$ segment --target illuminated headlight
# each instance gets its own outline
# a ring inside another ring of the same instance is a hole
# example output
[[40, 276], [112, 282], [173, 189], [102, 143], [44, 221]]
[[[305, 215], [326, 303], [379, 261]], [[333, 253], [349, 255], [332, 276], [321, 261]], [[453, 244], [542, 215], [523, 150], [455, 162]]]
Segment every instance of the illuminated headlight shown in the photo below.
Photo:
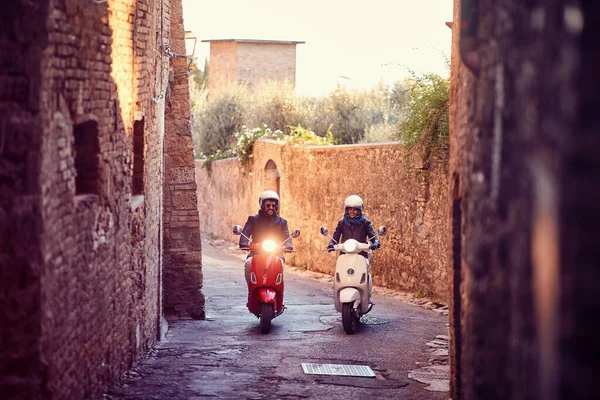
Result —
[[264, 242], [263, 240], [262, 246], [263, 250], [268, 251], [266, 252], [271, 252], [275, 250], [277, 246], [276, 245], [274, 241], [270, 240], [265, 240]]
[[350, 253], [355, 251], [357, 247], [357, 244], [358, 242], [352, 239], [345, 241], [343, 245], [344, 247], [344, 251]]

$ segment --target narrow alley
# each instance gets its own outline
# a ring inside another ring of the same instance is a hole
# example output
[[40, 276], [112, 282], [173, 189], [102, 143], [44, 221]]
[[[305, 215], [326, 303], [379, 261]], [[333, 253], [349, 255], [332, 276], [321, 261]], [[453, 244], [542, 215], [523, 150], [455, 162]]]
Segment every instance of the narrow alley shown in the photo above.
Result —
[[[351, 336], [342, 332], [341, 319], [334, 309], [330, 283], [325, 275], [287, 270], [285, 295], [287, 310], [274, 320], [270, 334], [260, 334], [258, 321], [245, 307], [246, 294], [242, 263], [244, 254], [223, 246], [215, 247], [203, 239], [203, 265], [206, 299], [207, 320], [178, 320], [171, 323], [165, 337], [127, 377], [120, 386], [105, 394], [105, 399], [182, 399], [205, 398], [235, 399], [298, 398], [357, 398], [448, 399], [446, 379], [446, 391], [426, 391], [426, 385], [408, 378], [408, 372], [428, 363], [431, 356], [427, 343], [439, 335], [447, 335], [447, 316], [407, 302], [397, 293], [375, 289], [374, 297], [375, 307], [357, 333]], [[357, 365], [369, 366], [377, 374], [375, 378], [347, 376], [313, 375], [304, 374], [301, 363]], [[440, 367], [448, 375], [448, 365]]]

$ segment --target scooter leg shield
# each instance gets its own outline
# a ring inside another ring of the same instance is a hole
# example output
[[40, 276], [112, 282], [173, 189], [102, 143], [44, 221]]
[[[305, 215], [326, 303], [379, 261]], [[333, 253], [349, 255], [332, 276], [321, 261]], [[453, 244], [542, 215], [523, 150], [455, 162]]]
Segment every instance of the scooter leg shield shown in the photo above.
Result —
[[360, 291], [355, 288], [343, 288], [339, 293], [340, 304], [352, 302], [354, 308], [358, 308], [360, 304], [361, 298]]
[[277, 292], [271, 289], [265, 289], [260, 289], [258, 292], [259, 297], [259, 301], [265, 303], [275, 303], [276, 299], [276, 296]]

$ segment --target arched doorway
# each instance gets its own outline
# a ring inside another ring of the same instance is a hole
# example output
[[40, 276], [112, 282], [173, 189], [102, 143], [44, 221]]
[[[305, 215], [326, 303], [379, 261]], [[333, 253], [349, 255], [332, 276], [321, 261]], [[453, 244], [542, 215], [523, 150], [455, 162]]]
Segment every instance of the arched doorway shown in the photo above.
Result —
[[272, 190], [276, 192], [281, 196], [280, 191], [280, 175], [277, 166], [274, 161], [271, 159], [269, 159], [265, 166], [263, 178], [263, 190]]

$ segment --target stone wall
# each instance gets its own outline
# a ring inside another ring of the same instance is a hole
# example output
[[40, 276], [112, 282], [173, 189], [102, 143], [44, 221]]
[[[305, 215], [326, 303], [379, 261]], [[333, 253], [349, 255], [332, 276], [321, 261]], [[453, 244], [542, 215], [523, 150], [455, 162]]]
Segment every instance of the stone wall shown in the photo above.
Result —
[[[0, 249], [0, 391], [6, 398], [39, 398], [43, 395], [41, 386], [43, 367], [41, 363], [41, 322], [44, 316], [41, 306], [41, 279], [44, 256], [41, 245], [43, 225], [40, 180], [42, 125], [38, 95], [43, 84], [41, 59], [47, 43], [48, 31], [46, 21], [48, 14], [49, 0], [42, 0], [36, 3], [18, 2], [0, 15]], [[30, 23], [22, 24], [26, 20]]]
[[[464, 7], [479, 5], [470, 21], [461, 21], [460, 1], [455, 1], [451, 89], [451, 174], [453, 210], [451, 266], [452, 286], [451, 307], [452, 399], [530, 399], [595, 398], [600, 390], [598, 361], [600, 328], [594, 317], [600, 310], [600, 299], [597, 294], [600, 224], [597, 207], [600, 196], [600, 119], [597, 112], [600, 90], [597, 75], [600, 6], [598, 2], [577, 2], [568, 0], [516, 2], [510, 0], [462, 1]], [[472, 68], [467, 68], [460, 54], [459, 27], [476, 27], [477, 40], [473, 44]]]
[[191, 133], [189, 85], [188, 78], [188, 59], [182, 56], [185, 51], [182, 1], [173, 1], [171, 13], [171, 50], [176, 56], [171, 59], [172, 80], [169, 85], [166, 109], [165, 168], [164, 185], [165, 183], [164, 206], [165, 263], [164, 267], [165, 315], [186, 316], [199, 319], [204, 319], [204, 295], [202, 291], [201, 249], [192, 138]]
[[[168, 100], [185, 106], [186, 97], [176, 90], [168, 91], [170, 58], [164, 47], [184, 40], [171, 37], [171, 4], [181, 9], [181, 0], [110, 0], [103, 2], [76, 0], [34, 1], [16, 1], [2, 13], [0, 24], [0, 169], [0, 309], [0, 389], [3, 398], [98, 398], [104, 389], [127, 369], [159, 338], [161, 327], [163, 243], [163, 171], [170, 176], [180, 170], [163, 164], [164, 148], [172, 159], [179, 157], [189, 163], [187, 184], [194, 186], [191, 146], [165, 146], [165, 108]], [[165, 198], [177, 187], [166, 185]], [[202, 282], [198, 275], [185, 282], [195, 279], [196, 290]], [[194, 302], [194, 310], [203, 309], [203, 303]], [[183, 30], [181, 17], [174, 28]], [[178, 266], [170, 257], [164, 264]], [[197, 216], [194, 227], [199, 237]], [[170, 286], [174, 294], [180, 288]], [[195, 214], [195, 204], [188, 208]], [[177, 131], [167, 130], [168, 137]]]
[[448, 297], [447, 257], [448, 187], [445, 168], [441, 162], [423, 163], [419, 153], [408, 154], [396, 143], [322, 147], [318, 146], [286, 146], [270, 140], [260, 140], [254, 144], [253, 160], [247, 169], [240, 166], [237, 159], [214, 161], [208, 171], [198, 160], [196, 176], [199, 193], [199, 206], [202, 231], [230, 241], [239, 240], [230, 231], [234, 224], [244, 225], [248, 216], [258, 211], [258, 197], [261, 191], [272, 186], [273, 173], [267, 166], [272, 159], [279, 173], [280, 214], [289, 220], [290, 229], [299, 228], [302, 235], [294, 241], [297, 253], [289, 257], [294, 264], [329, 274], [334, 270], [334, 256], [323, 251], [329, 240], [319, 234], [319, 227], [324, 224], [332, 233], [337, 222], [343, 215], [343, 201], [349, 194], [359, 194], [365, 202], [365, 213], [375, 226], [386, 225], [390, 234], [382, 239], [382, 248], [374, 253], [374, 284], [391, 288], [427, 293], [444, 302]]

